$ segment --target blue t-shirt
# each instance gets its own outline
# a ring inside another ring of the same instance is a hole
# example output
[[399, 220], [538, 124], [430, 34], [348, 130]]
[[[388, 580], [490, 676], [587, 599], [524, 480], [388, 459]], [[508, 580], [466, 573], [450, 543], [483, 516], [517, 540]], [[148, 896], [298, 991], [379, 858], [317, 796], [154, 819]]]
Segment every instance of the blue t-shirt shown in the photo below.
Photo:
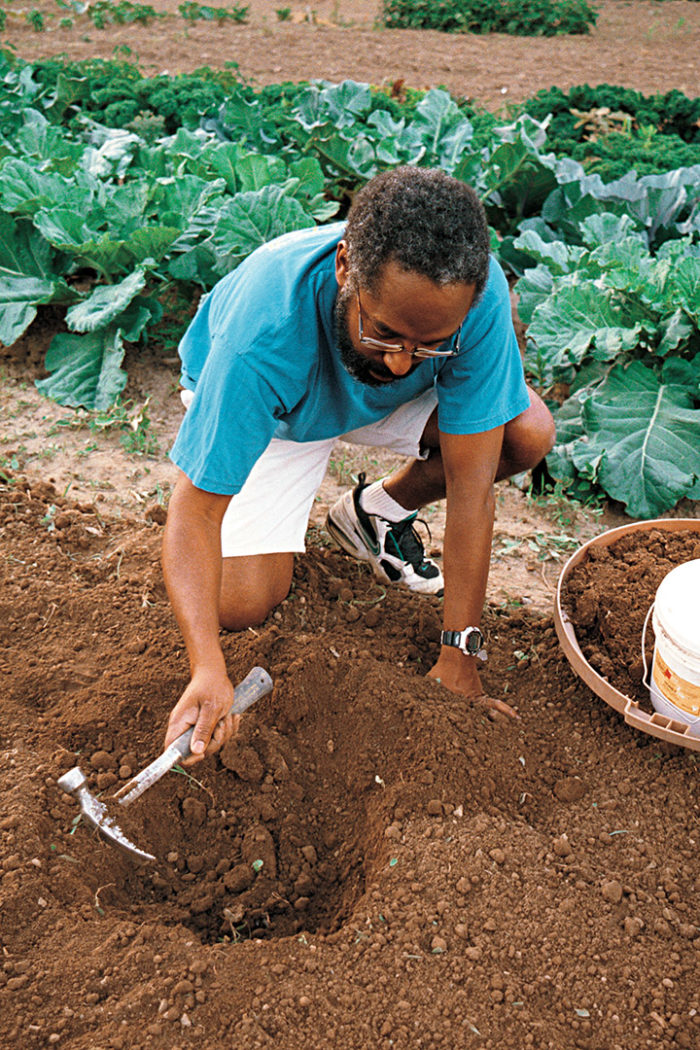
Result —
[[170, 456], [197, 487], [217, 494], [239, 493], [251, 469], [273, 436], [300, 442], [336, 437], [382, 418], [434, 385], [438, 395], [438, 421], [441, 431], [457, 434], [480, 433], [505, 423], [527, 408], [529, 399], [512, 322], [507, 282], [497, 262], [492, 258], [486, 289], [461, 326], [461, 351], [456, 357], [425, 359], [408, 376], [376, 388], [353, 378], [344, 368], [334, 338], [334, 307], [338, 288], [335, 273], [335, 249], [344, 232], [344, 224], [336, 223], [286, 234], [260, 247], [206, 295], [180, 344], [183, 386], [195, 391]]

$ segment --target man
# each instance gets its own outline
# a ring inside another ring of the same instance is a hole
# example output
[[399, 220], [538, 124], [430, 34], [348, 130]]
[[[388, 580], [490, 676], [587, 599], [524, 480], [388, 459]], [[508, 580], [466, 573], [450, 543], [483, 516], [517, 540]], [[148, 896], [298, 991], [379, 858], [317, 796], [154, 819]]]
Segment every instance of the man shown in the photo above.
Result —
[[387, 479], [345, 494], [328, 513], [328, 531], [346, 551], [368, 562], [382, 579], [419, 591], [441, 593], [443, 580], [438, 566], [426, 558], [413, 525], [416, 509], [447, 496], [447, 520], [444, 545], [444, 628], [440, 657], [429, 673], [451, 689], [499, 714], [515, 714], [506, 704], [483, 697], [475, 658], [483, 646], [479, 626], [486, 591], [494, 510], [493, 481], [536, 465], [552, 446], [553, 422], [541, 400], [526, 385], [511, 319], [507, 281], [490, 255], [488, 229], [481, 206], [471, 188], [439, 171], [405, 167], [378, 175], [357, 195], [347, 221], [287, 235], [261, 247], [204, 299], [180, 346], [187, 411], [171, 455], [180, 472], [170, 503], [163, 548], [164, 578], [190, 657], [191, 681], [170, 716], [166, 743], [194, 724], [192, 750], [197, 759], [218, 749], [237, 727], [224, 716], [233, 701], [218, 629], [241, 630], [261, 622], [290, 590], [295, 552], [303, 551], [308, 516], [336, 438], [387, 447], [411, 457], [406, 466]]

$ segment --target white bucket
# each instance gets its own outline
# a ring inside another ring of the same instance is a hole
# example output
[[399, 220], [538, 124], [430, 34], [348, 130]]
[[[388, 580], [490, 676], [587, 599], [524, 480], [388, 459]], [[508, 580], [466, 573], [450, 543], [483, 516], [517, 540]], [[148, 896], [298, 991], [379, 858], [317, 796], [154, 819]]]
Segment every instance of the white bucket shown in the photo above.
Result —
[[649, 687], [652, 704], [655, 710], [670, 718], [689, 725], [691, 735], [700, 737], [700, 559], [680, 564], [666, 575], [657, 589], [652, 620], [655, 636], [655, 647]]

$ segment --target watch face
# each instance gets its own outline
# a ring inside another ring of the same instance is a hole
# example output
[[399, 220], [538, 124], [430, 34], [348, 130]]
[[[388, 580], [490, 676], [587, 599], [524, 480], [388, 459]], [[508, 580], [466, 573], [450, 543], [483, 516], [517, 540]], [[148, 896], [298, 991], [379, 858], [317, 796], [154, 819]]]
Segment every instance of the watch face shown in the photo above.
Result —
[[468, 654], [476, 656], [482, 647], [483, 639], [480, 629], [474, 628], [467, 633], [465, 640], [465, 647]]

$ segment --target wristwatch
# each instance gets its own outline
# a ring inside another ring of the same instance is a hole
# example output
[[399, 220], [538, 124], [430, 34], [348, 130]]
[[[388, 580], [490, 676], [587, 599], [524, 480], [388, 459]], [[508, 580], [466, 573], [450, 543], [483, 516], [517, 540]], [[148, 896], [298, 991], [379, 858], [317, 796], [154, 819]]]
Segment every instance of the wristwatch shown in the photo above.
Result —
[[487, 656], [483, 646], [483, 636], [481, 630], [477, 627], [467, 627], [461, 631], [455, 631], [443, 630], [440, 637], [441, 645], [453, 646], [461, 650], [465, 655], [477, 657], [482, 660], [486, 660]]

